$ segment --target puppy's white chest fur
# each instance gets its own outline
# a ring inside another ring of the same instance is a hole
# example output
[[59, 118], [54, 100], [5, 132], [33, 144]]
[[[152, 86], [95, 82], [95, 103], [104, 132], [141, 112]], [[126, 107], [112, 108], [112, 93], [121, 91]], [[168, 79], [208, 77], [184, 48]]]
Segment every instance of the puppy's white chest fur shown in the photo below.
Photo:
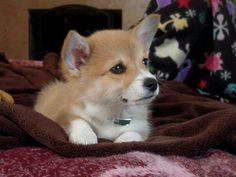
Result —
[[[136, 132], [142, 136], [138, 137], [144, 140], [148, 137], [150, 130], [147, 119], [148, 117], [148, 111], [147, 106], [143, 105], [135, 105], [129, 106], [119, 105], [109, 106], [105, 105], [101, 105], [90, 103], [85, 103], [85, 109], [82, 110], [80, 107], [73, 106], [71, 109], [72, 112], [75, 116], [79, 116], [83, 118], [83, 120], [87, 121], [93, 130], [96, 134], [98, 138], [102, 138], [107, 139], [114, 141], [122, 134], [128, 132]], [[120, 124], [116, 122], [121, 122], [126, 120], [128, 119], [127, 123]], [[137, 136], [132, 134], [131, 136]]]

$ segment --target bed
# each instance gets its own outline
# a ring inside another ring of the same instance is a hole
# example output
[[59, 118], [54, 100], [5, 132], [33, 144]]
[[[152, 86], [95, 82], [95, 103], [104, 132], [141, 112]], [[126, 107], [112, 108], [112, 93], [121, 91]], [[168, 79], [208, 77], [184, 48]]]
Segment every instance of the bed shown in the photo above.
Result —
[[[236, 57], [235, 28], [235, 1], [231, 0], [214, 1], [200, 0], [151, 0], [145, 14], [158, 13], [161, 17], [160, 26], [152, 45], [149, 56], [153, 64], [158, 68], [157, 75], [159, 79], [170, 80], [162, 82], [160, 94], [152, 104], [150, 122], [153, 126], [152, 134], [146, 142], [114, 143], [101, 139], [97, 145], [76, 145], [69, 142], [66, 133], [55, 123], [32, 109], [37, 95], [41, 88], [51, 81], [61, 78], [58, 68], [59, 55], [49, 52], [42, 61], [0, 59], [0, 91], [9, 93], [14, 99], [14, 104], [7, 104], [4, 100], [0, 102], [0, 176], [54, 176], [58, 177], [73, 176], [99, 176], [104, 177], [117, 176], [167, 177], [236, 177], [236, 121], [235, 96], [236, 90], [228, 90], [229, 85], [236, 82], [235, 62], [231, 59]], [[162, 45], [170, 46], [172, 51], [166, 53], [160, 50]], [[170, 55], [176, 51], [176, 55]]]
[[163, 82], [161, 86], [161, 94], [153, 103], [151, 108], [152, 112], [152, 117], [150, 121], [153, 126], [152, 136], [145, 142], [141, 142], [121, 143], [117, 144], [101, 139], [97, 145], [75, 145], [70, 143], [67, 136], [61, 127], [52, 121], [32, 109], [38, 91], [49, 82], [60, 78], [60, 74], [58, 70], [58, 63], [59, 57], [53, 53], [49, 53], [44, 58], [43, 62], [21, 62], [13, 60], [0, 60], [0, 89], [10, 94], [14, 99], [15, 104], [9, 105], [3, 102], [0, 103], [0, 176], [112, 176], [188, 176], [210, 176], [215, 177], [219, 176], [230, 177], [236, 176], [236, 110], [234, 105], [220, 102], [206, 97], [201, 96], [192, 89], [182, 82], [170, 81]]

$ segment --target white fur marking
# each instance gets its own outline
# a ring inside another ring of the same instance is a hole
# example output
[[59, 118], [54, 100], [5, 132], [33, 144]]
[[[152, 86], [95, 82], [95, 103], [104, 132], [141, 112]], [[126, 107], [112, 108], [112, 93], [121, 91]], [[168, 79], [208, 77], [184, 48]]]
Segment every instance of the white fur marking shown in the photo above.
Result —
[[[143, 84], [145, 79], [148, 78], [152, 78], [156, 79], [154, 75], [153, 75], [149, 72], [144, 70], [140, 70], [140, 73], [130, 85], [123, 93], [123, 98], [124, 98], [131, 102], [147, 96], [151, 93], [143, 86]], [[154, 96], [158, 95], [159, 91], [159, 86], [156, 91], [153, 93], [153, 97]], [[151, 100], [147, 100], [149, 104], [150, 101]]]
[[119, 142], [124, 142], [139, 141], [144, 141], [143, 137], [138, 133], [136, 132], [126, 132], [122, 134], [117, 138], [116, 139], [114, 142], [118, 143]]
[[96, 144], [97, 142], [97, 137], [95, 133], [93, 131], [89, 124], [85, 121], [81, 119], [76, 120], [72, 121], [67, 131], [67, 133], [69, 136], [69, 141], [75, 144], [85, 144], [83, 145], [92, 144]]

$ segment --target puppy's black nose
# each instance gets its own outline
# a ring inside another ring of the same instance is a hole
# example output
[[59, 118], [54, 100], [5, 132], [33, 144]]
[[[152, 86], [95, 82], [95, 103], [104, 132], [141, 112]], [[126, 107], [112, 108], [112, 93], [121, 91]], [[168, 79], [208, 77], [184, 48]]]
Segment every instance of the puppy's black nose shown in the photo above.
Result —
[[158, 84], [156, 79], [152, 78], [146, 78], [144, 81], [144, 87], [150, 91], [153, 92], [157, 89], [157, 84]]

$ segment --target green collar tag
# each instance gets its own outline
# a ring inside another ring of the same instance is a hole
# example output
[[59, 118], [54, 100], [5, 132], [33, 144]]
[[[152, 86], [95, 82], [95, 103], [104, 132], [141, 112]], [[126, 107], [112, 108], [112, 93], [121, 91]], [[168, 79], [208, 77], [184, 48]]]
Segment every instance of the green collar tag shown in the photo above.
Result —
[[128, 126], [130, 123], [132, 119], [133, 118], [115, 118], [113, 122], [115, 124], [123, 126]]

